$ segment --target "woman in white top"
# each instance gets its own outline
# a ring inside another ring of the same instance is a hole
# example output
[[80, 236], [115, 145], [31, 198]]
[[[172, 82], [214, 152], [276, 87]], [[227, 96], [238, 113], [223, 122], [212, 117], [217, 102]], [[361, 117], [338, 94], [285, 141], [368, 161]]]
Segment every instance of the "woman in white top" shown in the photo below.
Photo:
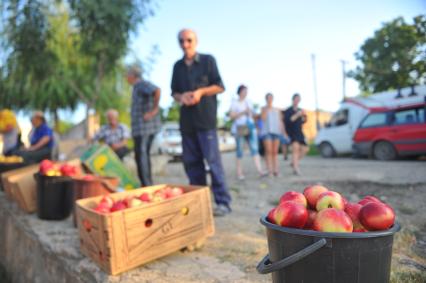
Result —
[[280, 143], [280, 139], [281, 135], [288, 137], [284, 127], [281, 110], [273, 106], [273, 95], [270, 93], [268, 93], [265, 98], [267, 104], [262, 109], [261, 117], [263, 122], [262, 129], [262, 140], [264, 145], [265, 151], [265, 156], [267, 168], [270, 176], [278, 176], [278, 154]]
[[230, 117], [233, 121], [231, 128], [231, 132], [234, 136], [236, 140], [236, 151], [237, 159], [236, 163], [237, 175], [240, 180], [244, 179], [244, 175], [242, 169], [241, 160], [243, 156], [243, 149], [244, 141], [246, 141], [249, 147], [251, 155], [252, 156], [257, 170], [260, 176], [264, 176], [261, 166], [258, 150], [258, 142], [256, 128], [253, 119], [253, 106], [247, 98], [247, 87], [243, 85], [240, 85], [237, 90], [238, 98], [232, 102], [230, 110]]

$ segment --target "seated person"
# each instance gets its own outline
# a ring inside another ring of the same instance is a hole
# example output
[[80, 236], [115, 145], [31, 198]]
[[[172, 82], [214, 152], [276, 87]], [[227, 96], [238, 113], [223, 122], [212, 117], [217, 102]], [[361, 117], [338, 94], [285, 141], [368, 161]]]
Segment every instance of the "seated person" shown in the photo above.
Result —
[[102, 141], [109, 145], [114, 151], [121, 160], [124, 156], [128, 154], [130, 150], [127, 146], [127, 142], [130, 137], [130, 132], [127, 126], [123, 124], [118, 121], [119, 116], [118, 112], [114, 109], [107, 110], [106, 116], [108, 124], [101, 127], [99, 131], [94, 135], [93, 141]]
[[6, 156], [14, 155], [19, 148], [22, 144], [21, 139], [21, 133], [15, 115], [12, 111], [8, 110], [2, 110], [0, 113], [0, 123], [1, 121], [0, 130], [0, 134], [2, 135], [3, 143], [3, 150], [2, 154]]
[[31, 121], [33, 127], [29, 135], [30, 145], [29, 147], [18, 151], [16, 154], [22, 156], [25, 162], [30, 164], [34, 163], [38, 163], [44, 159], [50, 159], [52, 151], [54, 144], [54, 140], [53, 133], [52, 129], [48, 126], [45, 118], [43, 112], [37, 111], [32, 114]]

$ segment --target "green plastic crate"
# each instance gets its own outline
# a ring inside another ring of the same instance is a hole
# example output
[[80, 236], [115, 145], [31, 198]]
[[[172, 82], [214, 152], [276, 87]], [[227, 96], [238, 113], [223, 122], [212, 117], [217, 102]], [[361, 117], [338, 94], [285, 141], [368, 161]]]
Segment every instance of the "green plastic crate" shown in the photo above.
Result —
[[89, 169], [91, 171], [95, 174], [102, 176], [112, 176], [120, 178], [120, 187], [126, 190], [131, 190], [135, 188], [139, 188], [140, 184], [138, 180], [127, 170], [122, 162], [110, 147], [106, 145], [95, 144], [85, 151], [81, 157], [81, 160]]

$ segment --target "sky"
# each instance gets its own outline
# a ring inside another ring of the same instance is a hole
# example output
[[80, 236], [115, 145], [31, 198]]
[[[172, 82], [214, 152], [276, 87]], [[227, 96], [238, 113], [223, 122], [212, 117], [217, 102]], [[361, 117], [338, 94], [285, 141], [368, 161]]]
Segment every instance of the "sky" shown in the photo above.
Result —
[[[158, 46], [160, 53], [146, 78], [162, 89], [160, 106], [166, 109], [172, 104], [170, 85], [173, 64], [183, 55], [178, 44], [177, 33], [183, 28], [191, 28], [197, 32], [199, 41], [198, 52], [211, 54], [215, 57], [226, 88], [225, 92], [219, 95], [220, 105], [218, 113], [221, 117], [228, 111], [232, 100], [236, 98], [237, 87], [241, 84], [248, 85], [249, 99], [260, 106], [264, 105], [264, 95], [270, 91], [275, 95], [274, 103], [277, 107], [284, 108], [290, 105], [291, 97], [296, 91], [302, 95], [301, 107], [310, 110], [315, 109], [313, 78], [311, 55], [315, 53], [318, 101], [319, 110], [336, 111], [343, 96], [342, 85], [342, 60], [346, 61], [346, 70], [354, 69], [357, 64], [354, 55], [366, 39], [374, 35], [374, 31], [380, 28], [384, 24], [402, 15], [409, 23], [415, 15], [426, 14], [426, 0], [350, 0], [346, 1], [328, 0], [305, 1], [271, 0], [258, 1], [250, 0], [156, 0], [155, 16], [149, 18], [138, 29], [137, 33], [131, 35], [129, 50], [125, 61], [129, 63], [136, 57], [145, 62], [154, 46]], [[77, 123], [84, 119], [85, 112], [82, 106], [75, 112], [61, 111], [60, 118]], [[346, 96], [355, 96], [359, 93], [357, 81], [347, 78], [346, 83]], [[19, 114], [20, 124], [29, 124], [28, 117]]]
[[[264, 97], [267, 92], [272, 92], [275, 98], [274, 102], [277, 107], [288, 107], [293, 93], [297, 92], [302, 95], [301, 107], [308, 109], [315, 109], [312, 63], [311, 55], [315, 53], [318, 101], [318, 108], [329, 111], [336, 111], [343, 96], [342, 77], [342, 60], [346, 61], [346, 70], [353, 69], [357, 64], [354, 55], [366, 39], [372, 36], [384, 23], [402, 15], [409, 23], [415, 15], [426, 14], [426, 0], [408, 0], [342, 1], [330, 0], [304, 1], [270, 0], [261, 1], [247, 0], [217, 0], [213, 1], [193, 0], [159, 0], [155, 16], [146, 20], [136, 35], [132, 35], [129, 54], [126, 59], [128, 63], [136, 56], [144, 61], [154, 46], [158, 45], [160, 52], [152, 69], [147, 78], [162, 89], [160, 105], [166, 109], [172, 103], [170, 85], [173, 64], [183, 56], [177, 40], [177, 32], [183, 28], [191, 28], [197, 32], [199, 41], [198, 48], [199, 53], [212, 54], [216, 59], [226, 90], [220, 97], [219, 115], [223, 115], [229, 108], [232, 100], [236, 98], [236, 90], [239, 84], [248, 85], [249, 98], [255, 103], [264, 105]], [[346, 83], [346, 96], [355, 96], [359, 93], [357, 81], [347, 78]]]

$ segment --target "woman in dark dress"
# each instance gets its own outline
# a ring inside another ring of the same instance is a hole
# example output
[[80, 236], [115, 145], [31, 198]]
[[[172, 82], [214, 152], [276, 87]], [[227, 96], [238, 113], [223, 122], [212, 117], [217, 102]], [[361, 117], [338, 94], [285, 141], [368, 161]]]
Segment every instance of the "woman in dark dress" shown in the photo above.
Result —
[[301, 159], [305, 156], [308, 151], [308, 147], [302, 130], [302, 126], [306, 121], [306, 112], [298, 107], [301, 99], [301, 95], [297, 93], [292, 96], [292, 106], [288, 108], [285, 112], [285, 119], [286, 129], [289, 137], [291, 141], [292, 151], [292, 161], [291, 165], [293, 169], [293, 173], [297, 175], [301, 174], [300, 172], [299, 163]]

